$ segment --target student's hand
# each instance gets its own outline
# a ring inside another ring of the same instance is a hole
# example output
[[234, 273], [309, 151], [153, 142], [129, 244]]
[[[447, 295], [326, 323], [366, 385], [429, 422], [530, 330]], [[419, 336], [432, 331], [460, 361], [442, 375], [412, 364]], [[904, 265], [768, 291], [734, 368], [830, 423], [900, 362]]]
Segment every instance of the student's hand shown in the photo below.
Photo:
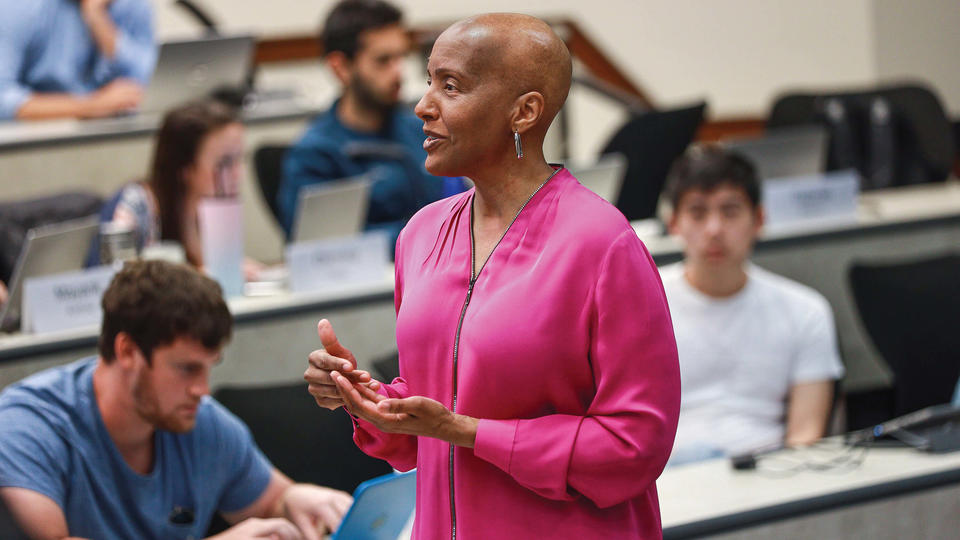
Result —
[[320, 531], [331, 532], [336, 530], [345, 514], [353, 502], [353, 498], [348, 494], [338, 490], [307, 484], [296, 484], [289, 487], [284, 493], [283, 503], [285, 516], [299, 528], [305, 540], [321, 540]]
[[414, 396], [402, 399], [388, 398], [379, 394], [362, 384], [356, 384], [334, 370], [331, 375], [341, 395], [345, 407], [351, 414], [367, 421], [382, 432], [432, 437], [471, 449], [475, 444], [478, 419], [453, 413], [442, 404], [432, 399], [421, 396]]
[[143, 96], [143, 89], [138, 83], [132, 80], [119, 78], [110, 82], [88, 96], [80, 116], [91, 118], [108, 116], [118, 113], [135, 109], [141, 101]]
[[267, 519], [249, 518], [218, 535], [209, 538], [208, 540], [243, 540], [260, 539], [283, 540], [310, 540], [305, 538], [294, 524], [283, 518], [271, 518]]
[[101, 11], [106, 9], [113, 0], [80, 0], [80, 4], [81, 8], [84, 12]]
[[304, 374], [304, 378], [308, 383], [308, 391], [315, 399], [319, 406], [332, 410], [340, 407], [344, 404], [333, 380], [330, 375], [332, 371], [337, 371], [350, 380], [376, 391], [381, 383], [372, 379], [368, 372], [356, 369], [357, 363], [354, 355], [339, 342], [329, 321], [324, 319], [318, 322], [318, 334], [324, 348], [311, 352], [308, 358], [309, 365]]
[[4, 283], [0, 280], [0, 306], [2, 306], [7, 300], [8, 296], [8, 292], [6, 288]]

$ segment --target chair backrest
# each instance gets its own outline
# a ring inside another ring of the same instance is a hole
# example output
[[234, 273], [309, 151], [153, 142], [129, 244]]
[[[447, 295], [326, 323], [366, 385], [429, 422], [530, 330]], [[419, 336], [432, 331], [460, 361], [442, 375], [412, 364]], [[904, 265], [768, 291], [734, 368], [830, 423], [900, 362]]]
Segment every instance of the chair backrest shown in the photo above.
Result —
[[289, 145], [265, 145], [257, 148], [254, 153], [253, 159], [259, 187], [264, 200], [278, 224], [282, 223], [280, 217], [280, 212], [277, 200], [277, 195], [282, 176], [284, 158], [290, 147]]
[[872, 341], [894, 374], [894, 417], [933, 405], [950, 402], [960, 371], [960, 254], [949, 254], [927, 259], [890, 264], [852, 264], [849, 276], [859, 315]]
[[702, 102], [692, 106], [673, 110], [653, 111], [632, 117], [612, 138], [600, 154], [621, 153], [627, 157], [627, 169], [616, 205], [630, 221], [655, 217], [658, 200], [671, 165], [687, 148], [703, 120], [706, 104]]
[[862, 91], [787, 94], [776, 99], [766, 126], [773, 128], [813, 123], [827, 126], [831, 136], [827, 170], [855, 167], [864, 179], [864, 190], [892, 186], [945, 180], [953, 166], [956, 150], [951, 125], [937, 96], [925, 85], [911, 84], [882, 87]]
[[391, 472], [392, 468], [387, 462], [367, 456], [353, 442], [353, 425], [349, 415], [343, 410], [332, 411], [319, 407], [307, 390], [305, 384], [298, 384], [249, 388], [220, 388], [213, 394], [217, 400], [246, 423], [259, 447], [275, 467], [296, 481], [316, 484], [343, 490], [352, 493], [361, 482]]

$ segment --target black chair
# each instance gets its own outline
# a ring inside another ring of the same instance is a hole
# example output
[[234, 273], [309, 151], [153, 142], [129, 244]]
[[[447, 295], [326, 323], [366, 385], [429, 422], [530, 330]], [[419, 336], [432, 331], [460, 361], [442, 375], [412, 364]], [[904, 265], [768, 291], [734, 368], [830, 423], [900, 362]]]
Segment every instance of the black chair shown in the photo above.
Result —
[[658, 200], [671, 165], [686, 149], [691, 142], [703, 120], [706, 104], [702, 102], [693, 106], [674, 110], [652, 111], [632, 117], [612, 138], [600, 154], [620, 153], [626, 156], [628, 163], [623, 183], [616, 206], [630, 221], [655, 217]]
[[898, 416], [933, 405], [949, 403], [960, 375], [960, 254], [949, 254], [927, 259], [890, 264], [853, 264], [849, 275], [854, 297], [860, 317], [871, 339], [894, 374], [893, 409], [887, 418]]
[[946, 179], [954, 163], [956, 152], [952, 127], [939, 100], [932, 90], [919, 84], [882, 87], [859, 91], [818, 93], [792, 93], [775, 99], [767, 124], [771, 128], [808, 124], [825, 125], [831, 136], [826, 169], [856, 168], [863, 177], [863, 189], [874, 189], [900, 185], [942, 181]]
[[277, 196], [283, 172], [283, 161], [290, 147], [289, 145], [264, 145], [255, 150], [253, 158], [255, 171], [260, 189], [264, 200], [278, 224], [282, 223], [280, 213]]
[[358, 449], [353, 441], [353, 425], [349, 415], [343, 410], [332, 411], [319, 407], [308, 392], [304, 383], [290, 385], [248, 388], [221, 388], [213, 394], [217, 400], [246, 423], [259, 447], [274, 466], [295, 481], [315, 484], [353, 492], [361, 482], [391, 472], [393, 468], [386, 462], [368, 456]]

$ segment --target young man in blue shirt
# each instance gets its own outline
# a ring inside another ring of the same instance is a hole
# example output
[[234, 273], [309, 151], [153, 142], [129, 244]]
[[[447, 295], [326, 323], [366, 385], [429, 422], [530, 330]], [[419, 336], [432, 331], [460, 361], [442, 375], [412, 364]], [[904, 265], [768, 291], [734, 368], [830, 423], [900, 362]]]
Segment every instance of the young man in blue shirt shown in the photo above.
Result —
[[144, 0], [0, 0], [0, 119], [36, 119], [62, 117], [99, 117], [112, 115], [135, 108], [142, 98], [142, 88], [148, 83], [156, 59], [151, 2]]
[[327, 112], [319, 117], [286, 156], [277, 200], [281, 216], [281, 224], [289, 237], [292, 231], [300, 189], [313, 184], [366, 174], [372, 182], [367, 221], [368, 228], [386, 229], [396, 237], [406, 220], [424, 205], [465, 189], [461, 178], [435, 178], [426, 172], [423, 125], [409, 110], [399, 104], [404, 62], [410, 47], [408, 36], [401, 22], [401, 11], [382, 0], [344, 0], [336, 5], [325, 20], [321, 36], [327, 64], [342, 85], [342, 93]]
[[159, 539], [202, 538], [215, 511], [236, 525], [216, 537], [220, 539], [263, 538], [320, 540], [320, 528], [334, 529], [351, 503], [349, 494], [318, 486], [295, 484], [271, 465], [256, 446], [246, 426], [209, 396], [209, 371], [221, 360], [221, 350], [231, 335], [232, 320], [217, 283], [189, 268], [160, 261], [128, 263], [116, 276], [102, 298], [103, 319], [97, 356], [41, 372], [7, 388], [0, 395], [0, 496], [32, 539], [61, 539], [67, 537]]

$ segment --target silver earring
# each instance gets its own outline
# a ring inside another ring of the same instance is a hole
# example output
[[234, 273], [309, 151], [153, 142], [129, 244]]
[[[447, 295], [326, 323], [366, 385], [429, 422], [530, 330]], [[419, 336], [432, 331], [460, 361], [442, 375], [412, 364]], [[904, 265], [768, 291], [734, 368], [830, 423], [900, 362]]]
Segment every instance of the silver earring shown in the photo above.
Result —
[[517, 158], [520, 159], [523, 157], [522, 145], [520, 136], [517, 130], [514, 130], [514, 139]]

